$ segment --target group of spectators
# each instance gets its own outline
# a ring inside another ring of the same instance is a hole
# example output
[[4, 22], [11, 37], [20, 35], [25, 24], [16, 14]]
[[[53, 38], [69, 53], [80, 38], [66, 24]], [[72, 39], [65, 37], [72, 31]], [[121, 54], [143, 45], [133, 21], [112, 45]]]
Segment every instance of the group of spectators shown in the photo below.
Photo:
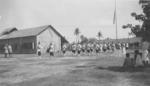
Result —
[[[142, 41], [142, 45], [141, 49], [133, 51], [135, 52], [133, 53], [131, 53], [127, 52], [125, 60], [123, 66], [123, 68], [130, 68], [142, 66], [145, 68], [149, 68], [150, 60], [150, 51], [149, 53], [150, 49], [149, 51], [150, 43], [146, 41]], [[134, 57], [133, 58], [129, 56], [132, 54], [134, 54]]]

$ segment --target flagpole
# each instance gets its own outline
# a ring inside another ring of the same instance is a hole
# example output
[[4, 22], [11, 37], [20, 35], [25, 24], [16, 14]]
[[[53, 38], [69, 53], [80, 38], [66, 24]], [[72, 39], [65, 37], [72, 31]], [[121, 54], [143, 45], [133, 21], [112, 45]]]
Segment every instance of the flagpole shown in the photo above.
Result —
[[116, 44], [118, 41], [118, 36], [117, 23], [117, 15], [116, 4], [116, 0], [115, 1], [115, 13], [116, 11], [115, 16], [116, 20], [115, 18], [116, 24], [115, 22], [116, 26]]

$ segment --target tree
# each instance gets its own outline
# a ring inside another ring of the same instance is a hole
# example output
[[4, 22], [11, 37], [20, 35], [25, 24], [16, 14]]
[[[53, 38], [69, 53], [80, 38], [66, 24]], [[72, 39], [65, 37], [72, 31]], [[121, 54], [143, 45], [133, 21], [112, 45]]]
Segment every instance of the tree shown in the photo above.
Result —
[[150, 0], [139, 0], [139, 4], [140, 4], [143, 11], [143, 14], [136, 14], [135, 12], [131, 13], [131, 16], [135, 18], [135, 20], [139, 20], [137, 21], [142, 22], [142, 23], [141, 27], [140, 25], [136, 25], [134, 26], [131, 24], [124, 25], [122, 26], [124, 29], [129, 28], [131, 29], [131, 34], [136, 36], [137, 37], [142, 37], [144, 41], [145, 40], [150, 42]]
[[81, 41], [84, 37], [82, 34], [80, 37]]
[[80, 36], [81, 42], [79, 43], [83, 44], [88, 42], [88, 38], [83, 35]]
[[97, 42], [97, 39], [96, 38], [90, 38], [87, 40], [91, 43], [93, 43]]
[[101, 39], [102, 35], [101, 31], [99, 31], [97, 36], [99, 37], [99, 43], [100, 41], [100, 37]]
[[79, 36], [80, 32], [79, 28], [76, 28], [74, 34], [75, 36], [76, 34], [76, 43], [79, 42]]
[[88, 43], [88, 39], [89, 38], [85, 37], [81, 40], [81, 44]]

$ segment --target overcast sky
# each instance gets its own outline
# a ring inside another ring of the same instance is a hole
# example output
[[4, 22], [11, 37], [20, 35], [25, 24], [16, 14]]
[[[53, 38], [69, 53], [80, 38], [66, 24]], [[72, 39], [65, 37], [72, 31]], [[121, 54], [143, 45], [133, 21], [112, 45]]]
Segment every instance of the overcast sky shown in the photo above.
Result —
[[[75, 39], [74, 32], [75, 28], [79, 28], [82, 34], [87, 37], [98, 37], [96, 36], [99, 30], [100, 31], [102, 32], [104, 38], [110, 37], [111, 38], [115, 38], [116, 36], [115, 29], [115, 25], [113, 24], [114, 8], [115, 10], [114, 0], [0, 0], [0, 13], [1, 17], [0, 22], [0, 32], [7, 28], [15, 27], [18, 29], [23, 29], [40, 26], [45, 25], [51, 25], [60, 33], [67, 38], [70, 42], [75, 41]], [[117, 12], [118, 32], [118, 38], [127, 38], [128, 36], [129, 29], [126, 30], [122, 29], [122, 25], [129, 23], [136, 24], [138, 24], [131, 15], [132, 12], [141, 13], [142, 13], [141, 7], [138, 3], [139, 0], [116, 0], [117, 8]]]

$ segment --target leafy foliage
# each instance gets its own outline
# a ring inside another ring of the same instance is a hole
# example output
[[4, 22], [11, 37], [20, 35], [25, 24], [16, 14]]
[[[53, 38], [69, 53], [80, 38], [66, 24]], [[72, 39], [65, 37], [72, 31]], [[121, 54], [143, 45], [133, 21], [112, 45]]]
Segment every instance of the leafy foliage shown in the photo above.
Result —
[[150, 0], [139, 0], [139, 4], [140, 4], [143, 11], [143, 14], [136, 14], [135, 12], [131, 13], [131, 16], [135, 18], [135, 20], [136, 20], [143, 23], [142, 26], [138, 25], [133, 26], [132, 24], [123, 25], [122, 28], [127, 29], [125, 28], [130, 28], [131, 30], [132, 35], [135, 35], [137, 37], [143, 37], [143, 40], [146, 40], [150, 42]]
[[94, 38], [88, 38], [82, 35], [79, 37], [81, 38], [81, 42], [80, 43], [82, 44], [87, 43], [85, 44], [89, 43], [93, 43], [97, 42], [97, 39], [93, 37]]
[[89, 43], [93, 43], [97, 41], [97, 39], [93, 37], [94, 38], [89, 38]]
[[88, 43], [88, 38], [82, 35], [80, 36], [81, 40], [81, 44]]

